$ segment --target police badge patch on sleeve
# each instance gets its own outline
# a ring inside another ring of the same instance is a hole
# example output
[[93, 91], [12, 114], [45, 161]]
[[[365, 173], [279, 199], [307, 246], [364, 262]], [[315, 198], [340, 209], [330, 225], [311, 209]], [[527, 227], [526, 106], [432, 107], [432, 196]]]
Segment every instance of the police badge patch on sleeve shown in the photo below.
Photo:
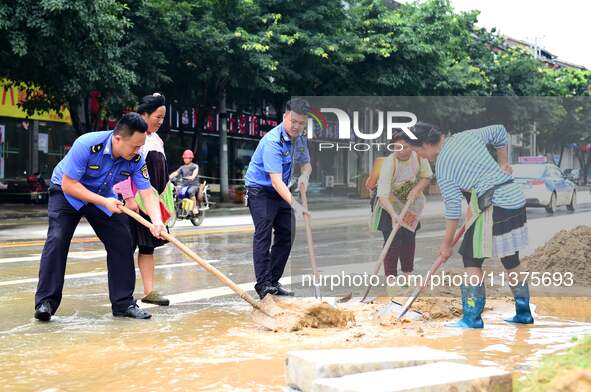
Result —
[[103, 147], [103, 146], [102, 142], [101, 144], [94, 145], [90, 147], [90, 150], [92, 154], [97, 153], [101, 151]]
[[148, 169], [146, 164], [144, 164], [141, 169], [142, 176], [146, 179], [149, 179], [149, 174]]

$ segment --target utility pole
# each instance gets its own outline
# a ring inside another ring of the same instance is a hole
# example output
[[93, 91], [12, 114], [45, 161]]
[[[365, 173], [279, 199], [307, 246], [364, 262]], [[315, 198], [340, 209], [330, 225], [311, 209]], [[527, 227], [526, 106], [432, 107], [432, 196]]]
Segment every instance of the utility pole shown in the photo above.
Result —
[[226, 93], [226, 89], [224, 88], [220, 102], [220, 136], [219, 140], [220, 172], [220, 197], [222, 202], [228, 200], [229, 181], [228, 180], [228, 154], [227, 131], [227, 124]]
[[537, 126], [535, 121], [534, 120], [533, 127], [532, 147], [533, 153], [532, 151], [532, 156], [537, 156]]

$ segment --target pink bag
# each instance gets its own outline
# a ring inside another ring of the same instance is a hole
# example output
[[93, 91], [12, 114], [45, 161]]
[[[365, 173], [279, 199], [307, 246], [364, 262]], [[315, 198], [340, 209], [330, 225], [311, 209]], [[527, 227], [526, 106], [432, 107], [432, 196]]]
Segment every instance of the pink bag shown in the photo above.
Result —
[[114, 185], [113, 188], [114, 192], [122, 195], [123, 199], [126, 200], [124, 199], [134, 198], [137, 191], [135, 185], [131, 179], [132, 178], [128, 178], [128, 179], [122, 181]]

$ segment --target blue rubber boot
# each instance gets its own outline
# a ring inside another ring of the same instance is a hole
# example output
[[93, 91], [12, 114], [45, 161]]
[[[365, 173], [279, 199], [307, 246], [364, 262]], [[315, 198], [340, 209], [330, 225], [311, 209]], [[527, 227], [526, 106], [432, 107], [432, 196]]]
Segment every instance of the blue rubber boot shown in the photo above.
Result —
[[485, 304], [485, 289], [484, 285], [472, 286], [462, 285], [461, 289], [463, 309], [463, 318], [455, 322], [446, 324], [447, 327], [462, 328], [483, 328], [483, 321], [481, 317]]
[[534, 320], [532, 316], [529, 303], [530, 299], [529, 288], [527, 283], [511, 286], [511, 288], [515, 301], [516, 315], [511, 319], [504, 320], [511, 323], [528, 324], [533, 324]]

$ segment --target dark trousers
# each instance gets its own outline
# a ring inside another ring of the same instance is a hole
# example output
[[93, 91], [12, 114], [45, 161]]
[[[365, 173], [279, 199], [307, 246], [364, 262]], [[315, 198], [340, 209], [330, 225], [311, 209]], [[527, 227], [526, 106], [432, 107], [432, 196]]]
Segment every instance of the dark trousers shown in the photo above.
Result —
[[255, 288], [258, 292], [264, 286], [277, 284], [283, 274], [293, 243], [293, 234], [295, 230], [295, 219], [290, 205], [281, 198], [277, 192], [272, 189], [253, 187], [247, 187], [248, 206], [255, 226], [255, 232], [253, 240], [253, 257], [256, 280]]
[[[397, 276], [397, 269], [398, 259], [400, 262], [402, 272], [407, 273], [413, 272], [414, 267], [414, 263], [416, 240], [416, 233], [401, 227], [396, 234], [393, 241], [384, 258], [384, 271], [386, 276]], [[393, 229], [383, 229], [382, 232], [385, 244]]]
[[69, 204], [60, 190], [54, 189], [50, 191], [48, 209], [49, 224], [47, 238], [42, 253], [39, 272], [39, 280], [35, 297], [35, 308], [45, 301], [49, 301], [54, 311], [59, 307], [62, 297], [66, 264], [69, 248], [73, 234], [80, 220], [84, 216], [92, 227], [107, 251], [107, 258], [109, 297], [114, 311], [120, 311], [124, 310], [133, 303], [133, 294], [135, 286], [134, 252], [132, 238], [129, 229], [127, 217], [121, 214], [114, 214], [110, 217], [93, 204], [87, 204], [78, 211]]

